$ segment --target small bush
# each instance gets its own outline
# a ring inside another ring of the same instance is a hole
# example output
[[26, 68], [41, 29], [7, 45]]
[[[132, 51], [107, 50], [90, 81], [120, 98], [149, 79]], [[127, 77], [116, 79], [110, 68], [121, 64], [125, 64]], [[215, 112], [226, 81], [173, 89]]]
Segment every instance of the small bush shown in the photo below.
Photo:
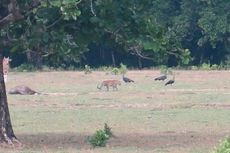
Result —
[[97, 130], [95, 134], [89, 138], [89, 140], [90, 144], [94, 147], [104, 147], [106, 145], [107, 141], [112, 135], [111, 129], [105, 122], [104, 129], [102, 130]]
[[114, 74], [112, 75], [125, 74], [127, 71], [127, 66], [121, 63], [120, 66], [121, 67], [117, 67], [103, 66], [98, 68], [97, 70], [105, 71], [107, 75], [108, 74]]
[[121, 62], [120, 67], [119, 69], [121, 74], [126, 74], [127, 70], [127, 66], [122, 63]]
[[21, 65], [13, 69], [16, 71], [21, 72], [32, 72], [37, 70], [38, 69], [31, 64], [21, 64]]
[[168, 68], [166, 72], [166, 74], [173, 75], [173, 72], [171, 68]]
[[191, 66], [191, 70], [197, 70], [200, 69], [196, 66]]
[[54, 68], [52, 67], [48, 67], [47, 65], [43, 65], [42, 67], [42, 71], [47, 72], [54, 71]]
[[113, 68], [109, 66], [110, 67], [106, 66], [102, 66], [100, 67], [96, 70], [105, 71], [112, 71]]
[[211, 69], [211, 65], [208, 63], [203, 63], [200, 68], [203, 70], [210, 70]]
[[104, 130], [106, 134], [110, 137], [113, 135], [111, 129], [106, 122], [104, 125]]
[[93, 73], [92, 72], [92, 70], [90, 66], [86, 65], [85, 66], [84, 73], [87, 74]]
[[167, 74], [168, 70], [168, 67], [164, 65], [162, 65], [161, 64], [160, 69], [161, 74]]
[[223, 141], [222, 141], [218, 147], [217, 147], [213, 153], [230, 153], [230, 137], [228, 138], [227, 138]]
[[220, 68], [217, 64], [213, 64], [211, 67], [212, 70], [218, 70]]
[[100, 130], [96, 131], [96, 132], [92, 137], [91, 136], [89, 140], [90, 144], [94, 147], [98, 147], [96, 146], [100, 147], [104, 147], [106, 145], [107, 141], [107, 140], [109, 137], [104, 130]]
[[72, 71], [76, 70], [75, 66], [73, 65], [71, 65], [68, 67], [67, 68], [68, 71]]
[[116, 67], [112, 69], [112, 74], [117, 75], [118, 75], [120, 71], [119, 72], [119, 68], [116, 68]]

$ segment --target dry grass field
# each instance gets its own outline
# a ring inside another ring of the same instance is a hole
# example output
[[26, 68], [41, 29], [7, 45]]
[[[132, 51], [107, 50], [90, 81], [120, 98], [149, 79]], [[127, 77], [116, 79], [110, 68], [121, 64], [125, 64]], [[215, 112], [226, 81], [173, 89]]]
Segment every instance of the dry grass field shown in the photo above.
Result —
[[[159, 71], [142, 70], [144, 71], [129, 71], [126, 75], [136, 81], [128, 85], [123, 82], [118, 91], [99, 91], [96, 86], [102, 81], [108, 79], [121, 79], [121, 75], [111, 75], [104, 72], [95, 72], [85, 75], [84, 72], [35, 72], [27, 73], [11, 72], [6, 85], [8, 90], [13, 87], [19, 85], [26, 85], [35, 90], [42, 93], [46, 93], [48, 95], [8, 95], [8, 99], [10, 111], [14, 129], [17, 136], [24, 145], [22, 148], [1, 148], [0, 153], [61, 153], [210, 153], [219, 142], [222, 139], [229, 135], [230, 131], [230, 71], [174, 71], [176, 78], [175, 84], [171, 86], [164, 86], [164, 82], [158, 81], [154, 81], [154, 77], [159, 76]], [[96, 130], [103, 128], [104, 123], [107, 123], [112, 129], [114, 136], [108, 142], [107, 146], [102, 148], [92, 148], [87, 140], [89, 136], [93, 135]]]

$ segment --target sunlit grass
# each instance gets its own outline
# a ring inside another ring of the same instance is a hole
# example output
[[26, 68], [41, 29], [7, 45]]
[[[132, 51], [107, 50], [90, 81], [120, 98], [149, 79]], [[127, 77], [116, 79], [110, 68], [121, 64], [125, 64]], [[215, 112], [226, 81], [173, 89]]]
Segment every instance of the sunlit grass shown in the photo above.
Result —
[[[80, 152], [121, 153], [138, 152], [136, 153], [163, 152], [201, 152], [205, 150], [207, 152], [211, 150], [214, 142], [207, 144], [206, 143], [195, 146], [184, 143], [185, 144], [161, 145], [157, 145], [154, 141], [152, 147], [139, 144], [133, 144], [122, 146], [116, 145], [116, 147], [112, 145], [116, 139], [109, 142], [107, 147], [99, 149], [92, 149], [87, 142], [87, 137], [91, 135], [97, 130], [102, 128], [104, 123], [108, 123], [114, 134], [118, 136], [139, 134], [144, 135], [155, 135], [171, 133], [179, 134], [194, 133], [197, 135], [205, 136], [210, 134], [223, 135], [229, 132], [230, 126], [230, 114], [229, 110], [230, 88], [230, 74], [224, 72], [201, 72], [177, 71], [176, 81], [174, 85], [165, 87], [163, 82], [158, 82], [154, 81], [154, 77], [158, 75], [158, 71], [139, 71], [141, 72], [130, 71], [128, 76], [136, 81], [132, 84], [127, 84], [123, 83], [118, 87], [119, 91], [99, 91], [96, 87], [102, 80], [109, 79], [117, 79], [121, 80], [121, 76], [108, 75], [103, 72], [94, 72], [86, 76], [83, 72], [54, 72], [10, 73], [7, 89], [22, 84], [26, 85], [39, 92], [51, 94], [49, 95], [30, 96], [16, 95], [8, 95], [9, 106], [14, 129], [16, 134], [28, 146], [17, 152], [61, 152]], [[55, 139], [53, 143], [45, 141]], [[214, 80], [221, 76], [224, 79]], [[219, 137], [216, 137], [217, 144]], [[46, 136], [51, 138], [46, 140]], [[120, 143], [122, 145], [122, 139]]]

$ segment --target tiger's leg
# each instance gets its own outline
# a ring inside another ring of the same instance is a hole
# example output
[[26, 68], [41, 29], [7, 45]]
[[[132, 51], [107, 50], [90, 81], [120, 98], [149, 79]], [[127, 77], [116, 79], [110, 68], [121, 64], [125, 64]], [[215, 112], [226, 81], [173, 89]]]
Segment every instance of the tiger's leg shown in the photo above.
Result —
[[107, 91], [109, 91], [109, 86], [107, 84], [106, 89], [107, 87]]
[[7, 75], [4, 75], [4, 81], [6, 84], [7, 80]]
[[114, 88], [112, 89], [117, 91], [118, 90], [117, 85], [115, 85], [112, 87]]

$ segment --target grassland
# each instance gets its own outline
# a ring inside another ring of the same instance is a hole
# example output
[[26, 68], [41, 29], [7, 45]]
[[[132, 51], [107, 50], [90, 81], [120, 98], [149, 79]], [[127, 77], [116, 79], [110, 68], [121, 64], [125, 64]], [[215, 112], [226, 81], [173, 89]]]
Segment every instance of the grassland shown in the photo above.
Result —
[[[1, 148], [0, 152], [4, 153], [8, 152], [33, 153], [98, 153], [209, 153], [219, 141], [229, 135], [230, 131], [230, 71], [175, 71], [176, 77], [176, 81], [174, 85], [165, 87], [163, 82], [155, 82], [153, 78], [159, 75], [159, 71], [129, 71], [126, 75], [136, 81], [134, 84], [128, 84], [122, 83], [118, 91], [99, 91], [96, 87], [102, 80], [109, 79], [117, 79], [121, 80], [121, 76], [109, 75], [104, 72], [95, 72], [85, 75], [84, 72], [50, 72], [16, 73], [10, 72], [7, 84], [7, 90], [17, 85], [26, 85], [39, 92], [49, 94], [47, 95], [8, 95], [8, 100], [14, 129], [17, 136], [24, 145], [22, 148]], [[96, 130], [103, 128], [105, 122], [111, 127], [115, 137], [110, 139], [106, 147], [102, 148], [92, 148], [87, 141], [88, 137], [92, 135]]]

